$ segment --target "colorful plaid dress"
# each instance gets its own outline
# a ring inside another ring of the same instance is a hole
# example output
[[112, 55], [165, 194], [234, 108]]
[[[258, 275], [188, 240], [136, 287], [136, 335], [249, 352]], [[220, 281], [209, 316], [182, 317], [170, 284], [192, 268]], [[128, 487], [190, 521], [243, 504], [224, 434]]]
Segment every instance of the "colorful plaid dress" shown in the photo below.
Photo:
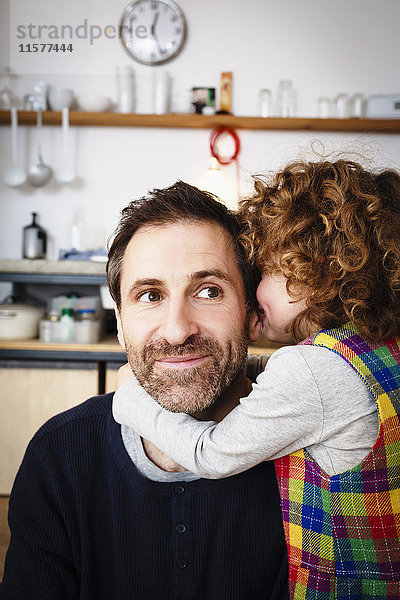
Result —
[[280, 488], [282, 509], [290, 566], [289, 582], [291, 597], [296, 600], [323, 600], [327, 599], [375, 600], [380, 598], [399, 600], [400, 596], [400, 340], [396, 338], [381, 344], [370, 344], [360, 337], [352, 324], [348, 323], [340, 328], [322, 331], [301, 343], [328, 348], [341, 356], [356, 370], [377, 402], [380, 425], [378, 437], [371, 451], [359, 465], [343, 473], [330, 476], [323, 471], [305, 449], [275, 460], [276, 471]]

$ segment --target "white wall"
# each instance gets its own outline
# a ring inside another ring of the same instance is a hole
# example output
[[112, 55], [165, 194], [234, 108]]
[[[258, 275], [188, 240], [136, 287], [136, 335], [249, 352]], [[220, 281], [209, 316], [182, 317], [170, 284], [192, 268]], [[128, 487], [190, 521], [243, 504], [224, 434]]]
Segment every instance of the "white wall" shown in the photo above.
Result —
[[[296, 0], [177, 0], [187, 17], [189, 32], [186, 47], [179, 57], [164, 67], [145, 67], [129, 59], [118, 40], [101, 40], [93, 45], [79, 46], [74, 58], [67, 61], [61, 57], [27, 57], [25, 65], [16, 52], [15, 28], [10, 30], [11, 64], [20, 75], [12, 84], [20, 98], [30, 90], [33, 82], [40, 79], [73, 88], [75, 92], [96, 91], [116, 98], [115, 66], [129, 64], [135, 69], [137, 89], [137, 112], [150, 112], [151, 79], [155, 70], [166, 69], [172, 77], [174, 95], [194, 85], [218, 86], [220, 71], [232, 70], [234, 74], [234, 113], [240, 115], [256, 115], [258, 91], [264, 86], [275, 90], [279, 78], [293, 78], [298, 96], [298, 116], [316, 116], [318, 95], [334, 96], [339, 92], [372, 94], [379, 93], [400, 93], [398, 74], [400, 6], [399, 0]], [[57, 257], [58, 248], [70, 246], [70, 223], [79, 208], [95, 230], [109, 235], [116, 225], [120, 209], [131, 199], [145, 193], [150, 188], [169, 185], [179, 178], [188, 181], [196, 181], [208, 166], [208, 131], [190, 129], [81, 128], [72, 130], [78, 178], [73, 185], [63, 187], [54, 182], [38, 190], [26, 185], [18, 190], [8, 189], [0, 182], [0, 257], [12, 258], [21, 256], [21, 230], [30, 220], [30, 212], [37, 211], [52, 240], [50, 257]], [[400, 167], [400, 135], [353, 135], [239, 131], [242, 148], [240, 159], [242, 184], [245, 190], [250, 173], [279, 167], [299, 154], [310, 156], [310, 145], [317, 140], [328, 150], [355, 150], [372, 163]], [[128, 0], [70, 0], [68, 4], [60, 1], [38, 0], [32, 4], [32, 15], [17, 12], [24, 0], [12, 0], [11, 23], [80, 23], [85, 18], [100, 25], [116, 24]], [[55, 169], [60, 165], [60, 128], [44, 127], [43, 156]], [[9, 2], [0, 1], [0, 65], [7, 64], [9, 47], [6, 41], [10, 28]], [[24, 165], [29, 165], [35, 159], [35, 139], [33, 127], [21, 127], [20, 134]], [[9, 127], [0, 127], [0, 171], [9, 165]], [[234, 170], [228, 166], [227, 173], [230, 177]]]

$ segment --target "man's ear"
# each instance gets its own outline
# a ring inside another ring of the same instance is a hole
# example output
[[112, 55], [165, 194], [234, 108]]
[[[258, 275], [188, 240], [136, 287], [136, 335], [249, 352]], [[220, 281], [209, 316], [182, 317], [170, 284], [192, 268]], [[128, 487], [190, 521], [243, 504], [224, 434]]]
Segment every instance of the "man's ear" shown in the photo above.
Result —
[[252, 343], [258, 341], [262, 334], [263, 330], [263, 326], [264, 318], [262, 314], [259, 310], [255, 309], [251, 313], [249, 321], [249, 339]]
[[114, 310], [116, 318], [117, 324], [117, 337], [120, 344], [123, 349], [125, 350], [125, 345], [122, 326], [121, 320], [120, 313], [116, 305], [114, 303]]

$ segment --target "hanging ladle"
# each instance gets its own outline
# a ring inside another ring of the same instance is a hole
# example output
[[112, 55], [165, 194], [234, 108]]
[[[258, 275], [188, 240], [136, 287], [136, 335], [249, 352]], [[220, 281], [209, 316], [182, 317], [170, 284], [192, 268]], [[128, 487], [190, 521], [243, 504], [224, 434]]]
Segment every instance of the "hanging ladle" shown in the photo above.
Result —
[[39, 108], [37, 115], [37, 140], [38, 162], [30, 167], [28, 174], [28, 178], [29, 182], [32, 186], [37, 187], [44, 186], [50, 179], [52, 175], [52, 169], [47, 165], [43, 161], [41, 153], [41, 144], [42, 116], [42, 112]]
[[17, 107], [11, 107], [11, 150], [12, 164], [11, 168], [5, 171], [3, 175], [3, 182], [10, 187], [19, 187], [23, 185], [27, 178], [27, 173], [18, 166], [18, 142], [17, 138], [18, 132], [18, 124]]

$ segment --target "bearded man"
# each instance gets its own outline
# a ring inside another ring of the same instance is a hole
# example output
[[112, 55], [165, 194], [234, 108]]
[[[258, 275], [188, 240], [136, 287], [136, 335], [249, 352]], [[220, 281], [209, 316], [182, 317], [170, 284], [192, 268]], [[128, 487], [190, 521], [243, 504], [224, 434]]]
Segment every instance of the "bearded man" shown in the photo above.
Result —
[[[244, 473], [219, 481], [206, 480], [189, 473], [126, 425], [130, 405], [136, 398], [109, 394], [92, 399], [56, 417], [42, 427], [31, 442], [16, 479], [10, 501], [9, 513], [11, 540], [0, 590], [0, 599], [103, 600], [258, 600], [287, 598], [287, 562], [279, 499], [273, 464], [265, 462]], [[249, 392], [251, 382], [246, 373], [247, 343], [258, 339], [262, 326], [254, 303], [257, 275], [247, 263], [239, 239], [241, 229], [235, 215], [208, 194], [180, 181], [167, 189], [157, 190], [125, 207], [109, 253], [107, 272], [110, 290], [115, 301], [119, 340], [126, 350], [131, 370], [144, 388], [170, 411], [184, 411], [199, 419], [220, 420]]]

